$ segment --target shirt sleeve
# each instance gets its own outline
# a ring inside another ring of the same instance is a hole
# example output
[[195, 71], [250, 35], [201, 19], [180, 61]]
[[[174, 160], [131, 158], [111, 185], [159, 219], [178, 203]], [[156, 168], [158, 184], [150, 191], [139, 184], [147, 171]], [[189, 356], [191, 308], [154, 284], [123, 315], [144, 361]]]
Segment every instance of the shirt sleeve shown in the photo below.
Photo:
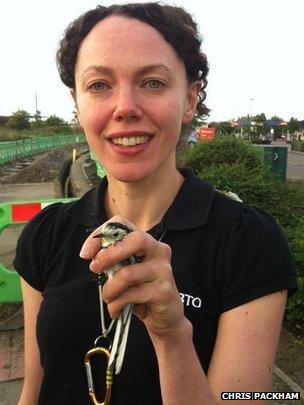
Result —
[[18, 240], [16, 250], [15, 257], [13, 263], [15, 269], [24, 280], [35, 289], [42, 292], [44, 289], [44, 271], [49, 249], [52, 242], [52, 232], [56, 217], [57, 207], [62, 203], [56, 203], [47, 207], [41, 211], [26, 224]]
[[289, 245], [281, 229], [273, 218], [266, 212], [257, 208], [244, 205], [240, 208], [234, 209], [228, 216], [222, 225], [219, 237], [219, 244], [218, 255], [216, 259], [216, 281], [222, 305], [223, 312], [265, 295], [288, 288], [288, 296], [292, 295], [298, 287], [297, 280], [297, 269], [292, 257]]

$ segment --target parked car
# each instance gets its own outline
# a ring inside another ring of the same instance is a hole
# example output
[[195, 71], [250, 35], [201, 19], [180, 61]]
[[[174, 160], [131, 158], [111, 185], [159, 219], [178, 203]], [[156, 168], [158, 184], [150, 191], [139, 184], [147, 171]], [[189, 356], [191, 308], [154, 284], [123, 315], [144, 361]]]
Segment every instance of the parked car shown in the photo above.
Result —
[[199, 144], [199, 138], [197, 134], [193, 131], [192, 131], [188, 137], [188, 141], [187, 139], [188, 144], [190, 147], [194, 147], [198, 142]]

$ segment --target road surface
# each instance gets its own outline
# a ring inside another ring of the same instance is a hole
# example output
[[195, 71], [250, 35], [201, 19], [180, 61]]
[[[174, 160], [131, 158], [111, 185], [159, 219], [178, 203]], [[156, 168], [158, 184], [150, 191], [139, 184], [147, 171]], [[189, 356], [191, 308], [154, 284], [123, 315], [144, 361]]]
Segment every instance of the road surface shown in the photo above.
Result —
[[299, 180], [304, 180], [304, 153], [297, 152], [295, 151], [291, 151], [291, 145], [281, 141], [275, 141], [277, 142], [272, 142], [272, 144], [270, 145], [277, 146], [286, 147], [288, 148], [287, 169], [287, 177], [288, 179]]

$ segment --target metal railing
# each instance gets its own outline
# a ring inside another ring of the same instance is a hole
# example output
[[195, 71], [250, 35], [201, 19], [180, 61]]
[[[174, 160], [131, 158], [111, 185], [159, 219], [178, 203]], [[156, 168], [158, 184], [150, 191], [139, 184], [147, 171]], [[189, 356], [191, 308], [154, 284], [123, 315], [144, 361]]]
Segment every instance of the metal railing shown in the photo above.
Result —
[[48, 137], [34, 138], [22, 140], [5, 142], [0, 142], [0, 165], [16, 159], [17, 158], [23, 156], [27, 156], [45, 152], [52, 149], [69, 144], [74, 144], [82, 142], [85, 142], [85, 136], [82, 134], [73, 135], [57, 135]]

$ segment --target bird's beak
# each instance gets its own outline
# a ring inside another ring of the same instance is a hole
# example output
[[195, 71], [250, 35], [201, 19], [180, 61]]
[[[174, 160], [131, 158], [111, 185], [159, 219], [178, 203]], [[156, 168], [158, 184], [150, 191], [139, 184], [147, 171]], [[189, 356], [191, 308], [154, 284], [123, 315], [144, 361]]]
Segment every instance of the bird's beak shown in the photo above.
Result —
[[92, 237], [95, 238], [99, 238], [103, 237], [103, 234], [101, 233], [99, 234], [98, 234]]

